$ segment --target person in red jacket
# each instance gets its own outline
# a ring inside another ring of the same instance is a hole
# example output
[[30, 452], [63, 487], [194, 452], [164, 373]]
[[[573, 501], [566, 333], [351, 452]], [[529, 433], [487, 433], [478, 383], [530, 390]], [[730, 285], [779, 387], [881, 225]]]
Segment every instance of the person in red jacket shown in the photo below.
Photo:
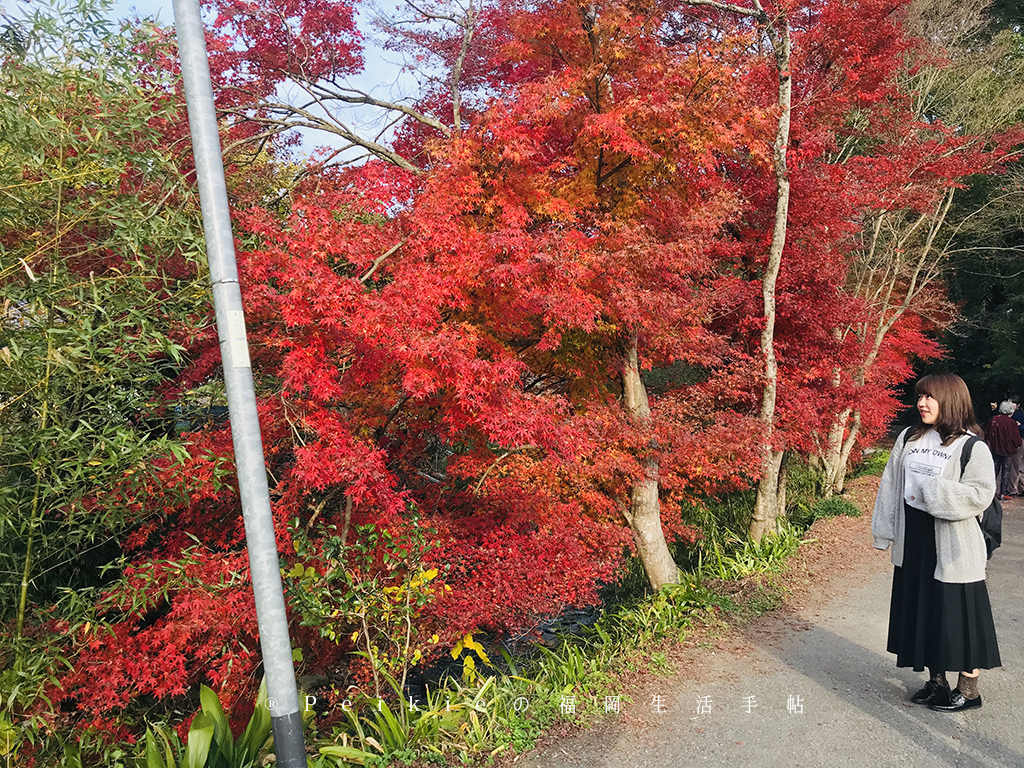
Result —
[[986, 441], [992, 454], [995, 466], [997, 495], [1003, 500], [1008, 500], [1014, 489], [1015, 479], [1011, 472], [1013, 458], [1023, 443], [1016, 421], [1010, 417], [1015, 409], [1014, 404], [1008, 400], [999, 404], [999, 413], [991, 418], [986, 429]]

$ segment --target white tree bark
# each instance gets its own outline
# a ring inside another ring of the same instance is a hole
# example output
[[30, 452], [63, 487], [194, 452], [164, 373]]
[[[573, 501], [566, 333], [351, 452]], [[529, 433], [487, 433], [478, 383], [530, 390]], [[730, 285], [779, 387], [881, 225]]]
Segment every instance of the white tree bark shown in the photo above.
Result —
[[[762, 285], [764, 312], [764, 326], [761, 339], [761, 351], [764, 364], [764, 385], [760, 415], [765, 442], [761, 462], [761, 472], [749, 534], [754, 541], [760, 541], [766, 532], [777, 530], [779, 519], [785, 516], [785, 481], [781, 478], [783, 452], [774, 447], [774, 426], [778, 385], [778, 368], [774, 344], [776, 313], [776, 286], [786, 240], [790, 191], [787, 161], [792, 105], [792, 79], [790, 73], [790, 35], [787, 17], [783, 15], [772, 22], [762, 15], [762, 21], [773, 44], [779, 80], [778, 89], [779, 114], [773, 152], [773, 162], [776, 181], [776, 206], [772, 240]], [[759, 0], [755, 0], [758, 9], [764, 13]]]
[[776, 180], [776, 205], [773, 234], [762, 284], [764, 326], [761, 338], [761, 352], [764, 365], [764, 385], [760, 413], [764, 442], [756, 500], [749, 532], [752, 539], [759, 541], [766, 532], [777, 530], [779, 518], [785, 515], [785, 480], [780, 478], [784, 452], [774, 448], [774, 426], [778, 385], [778, 369], [774, 345], [776, 310], [776, 285], [786, 241], [790, 190], [787, 161], [792, 107], [792, 82], [790, 70], [791, 39], [788, 18], [782, 9], [773, 17], [768, 15], [760, 0], [752, 0], [753, 8], [711, 0], [686, 0], [688, 5], [708, 7], [752, 18], [768, 37], [771, 43], [778, 73], [778, 105], [779, 113], [773, 150], [773, 167]]
[[826, 497], [841, 492], [845, 481], [845, 466], [842, 462], [843, 439], [852, 409], [846, 408], [836, 415], [831, 425], [827, 436], [825, 450], [821, 458], [824, 477], [824, 493]]
[[[652, 588], [656, 591], [666, 584], [674, 584], [680, 582], [678, 568], [669, 550], [661, 524], [658, 475], [660, 466], [656, 456], [648, 456], [644, 461], [644, 476], [635, 483], [632, 489], [629, 510], [625, 514], [633, 534], [637, 549]], [[623, 369], [623, 389], [625, 409], [636, 425], [647, 428], [650, 424], [650, 410], [648, 397], [639, 369], [636, 333], [631, 338], [627, 347]]]
[[[870, 346], [864, 359], [853, 373], [854, 388], [865, 386], [889, 332], [908, 311], [924, 312], [929, 308], [924, 301], [925, 293], [941, 279], [951, 245], [937, 241], [939, 233], [945, 225], [953, 202], [954, 190], [946, 191], [931, 210], [910, 217], [900, 211], [879, 213], [866, 229], [862, 247], [852, 270], [852, 279], [846, 291], [863, 299], [873, 315], [868, 322], [848, 326], [841, 332], [841, 338], [853, 333], [859, 340], [870, 339]], [[843, 492], [849, 459], [861, 428], [861, 414], [854, 406], [837, 413], [828, 433], [823, 461], [825, 469], [826, 495]], [[943, 315], [952, 316], [948, 302], [938, 302], [934, 308], [938, 325]]]

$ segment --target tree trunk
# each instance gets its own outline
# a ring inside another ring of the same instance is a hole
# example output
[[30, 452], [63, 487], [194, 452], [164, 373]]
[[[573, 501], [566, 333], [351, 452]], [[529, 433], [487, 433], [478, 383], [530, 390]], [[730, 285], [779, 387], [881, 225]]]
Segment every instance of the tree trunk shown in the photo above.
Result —
[[851, 453], [858, 437], [861, 425], [861, 415], [859, 410], [853, 410], [853, 421], [850, 426], [849, 433], [843, 442], [838, 465], [834, 487], [836, 493], [841, 493], [845, 487], [845, 479]]
[[761, 340], [765, 382], [760, 415], [765, 443], [761, 464], [761, 474], [749, 534], [754, 541], [760, 541], [765, 532], [778, 529], [778, 518], [785, 514], [785, 507], [779, 505], [779, 489], [784, 490], [784, 479], [780, 479], [783, 452], [774, 446], [774, 426], [778, 381], [778, 368], [774, 346], [774, 334], [776, 315], [776, 286], [786, 240], [790, 191], [787, 160], [792, 102], [792, 81], [790, 71], [790, 38], [787, 18], [783, 15], [775, 21], [762, 20], [773, 45], [778, 72], [778, 102], [780, 110], [773, 150], [773, 162], [776, 180], [777, 199], [772, 240], [762, 284], [765, 322]]
[[[824, 457], [825, 479], [825, 493], [826, 497], [843, 492], [850, 457], [861, 427], [860, 411], [847, 408], [836, 416], [829, 433], [826, 453]], [[849, 430], [847, 435], [847, 424], [849, 424]]]
[[[656, 591], [666, 584], [674, 584], [679, 582], [678, 568], [668, 548], [660, 518], [659, 486], [658, 477], [660, 465], [656, 456], [650, 455], [644, 461], [644, 477], [636, 482], [632, 488], [630, 507], [626, 517], [634, 536], [637, 550], [652, 588]], [[650, 423], [650, 411], [648, 397], [639, 371], [636, 333], [629, 340], [623, 371], [623, 386], [625, 406], [630, 417], [637, 425], [646, 428]]]
[[847, 408], [836, 415], [828, 433], [825, 453], [822, 458], [824, 474], [824, 493], [826, 497], [841, 492], [845, 476], [845, 465], [843, 461], [843, 449], [846, 427], [852, 409]]
[[784, 470], [784, 451], [771, 451], [768, 455], [769, 466], [767, 471], [762, 474], [758, 487], [753, 516], [749, 531], [750, 538], [759, 543], [766, 533], [777, 533], [779, 529], [779, 522], [785, 515], [786, 491], [786, 474]]

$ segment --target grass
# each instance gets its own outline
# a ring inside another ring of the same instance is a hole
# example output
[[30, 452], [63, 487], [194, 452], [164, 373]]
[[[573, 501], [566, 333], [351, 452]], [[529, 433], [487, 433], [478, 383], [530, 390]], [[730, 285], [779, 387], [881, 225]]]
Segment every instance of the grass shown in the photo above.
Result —
[[541, 736], [559, 722], [574, 726], [585, 725], [605, 715], [606, 697], [618, 697], [619, 706], [630, 703], [625, 681], [635, 672], [669, 676], [675, 671], [666, 645], [682, 640], [695, 623], [723, 627], [730, 621], [742, 622], [778, 607], [786, 594], [779, 577], [788, 557], [800, 546], [797, 530], [785, 525], [781, 532], [756, 544], [724, 530], [716, 541], [703, 542], [698, 568], [682, 573], [681, 584], [669, 585], [653, 595], [643, 594], [632, 568], [616, 591], [624, 601], [605, 611], [595, 623], [578, 635], [565, 636], [557, 648], [537, 646], [527, 658], [515, 659], [504, 649], [503, 673], [467, 685], [451, 680], [446, 688], [430, 692], [428, 703], [415, 712], [377, 700], [349, 714], [349, 720], [334, 736], [333, 745], [321, 745], [321, 754], [335, 756], [336, 766], [396, 764], [413, 756], [437, 765], [484, 765], [506, 751], [521, 752], [532, 748]]
[[864, 455], [861, 461], [854, 470], [853, 477], [870, 476], [881, 476], [889, 459], [890, 451], [885, 449], [878, 449]]
[[814, 519], [839, 516], [860, 517], [862, 513], [861, 509], [849, 499], [839, 496], [834, 496], [818, 500], [812, 507], [812, 514]]

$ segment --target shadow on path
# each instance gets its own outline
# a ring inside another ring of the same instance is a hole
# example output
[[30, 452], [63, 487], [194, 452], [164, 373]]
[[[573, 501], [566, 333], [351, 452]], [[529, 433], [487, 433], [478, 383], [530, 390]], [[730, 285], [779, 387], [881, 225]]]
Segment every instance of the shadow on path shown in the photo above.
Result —
[[[1024, 662], [1024, 589], [1024, 503], [1017, 501], [1005, 505], [1003, 546], [989, 564], [988, 582], [1003, 664], [1001, 669], [983, 671], [980, 688], [985, 703], [981, 709], [959, 714], [936, 712], [907, 701], [926, 675], [895, 667], [895, 657], [885, 652], [891, 573], [887, 558], [867, 581], [833, 600], [813, 619], [791, 610], [788, 621], [807, 631], [789, 631], [779, 640], [769, 640], [753, 626], [739, 632], [751, 654], [697, 652], [698, 680], [678, 678], [664, 681], [665, 712], [653, 714], [649, 698], [625, 705], [622, 720], [605, 720], [590, 731], [559, 741], [516, 762], [530, 768], [684, 768], [714, 764], [734, 768], [861, 768], [867, 764], [913, 768], [1021, 768], [1024, 764], [1024, 723], [1015, 705], [1024, 700], [1024, 683], [1019, 672]], [[805, 707], [800, 715], [786, 709], [790, 695], [800, 695]], [[711, 713], [696, 713], [698, 696], [715, 703]], [[757, 708], [744, 711], [743, 702], [757, 699]]]

